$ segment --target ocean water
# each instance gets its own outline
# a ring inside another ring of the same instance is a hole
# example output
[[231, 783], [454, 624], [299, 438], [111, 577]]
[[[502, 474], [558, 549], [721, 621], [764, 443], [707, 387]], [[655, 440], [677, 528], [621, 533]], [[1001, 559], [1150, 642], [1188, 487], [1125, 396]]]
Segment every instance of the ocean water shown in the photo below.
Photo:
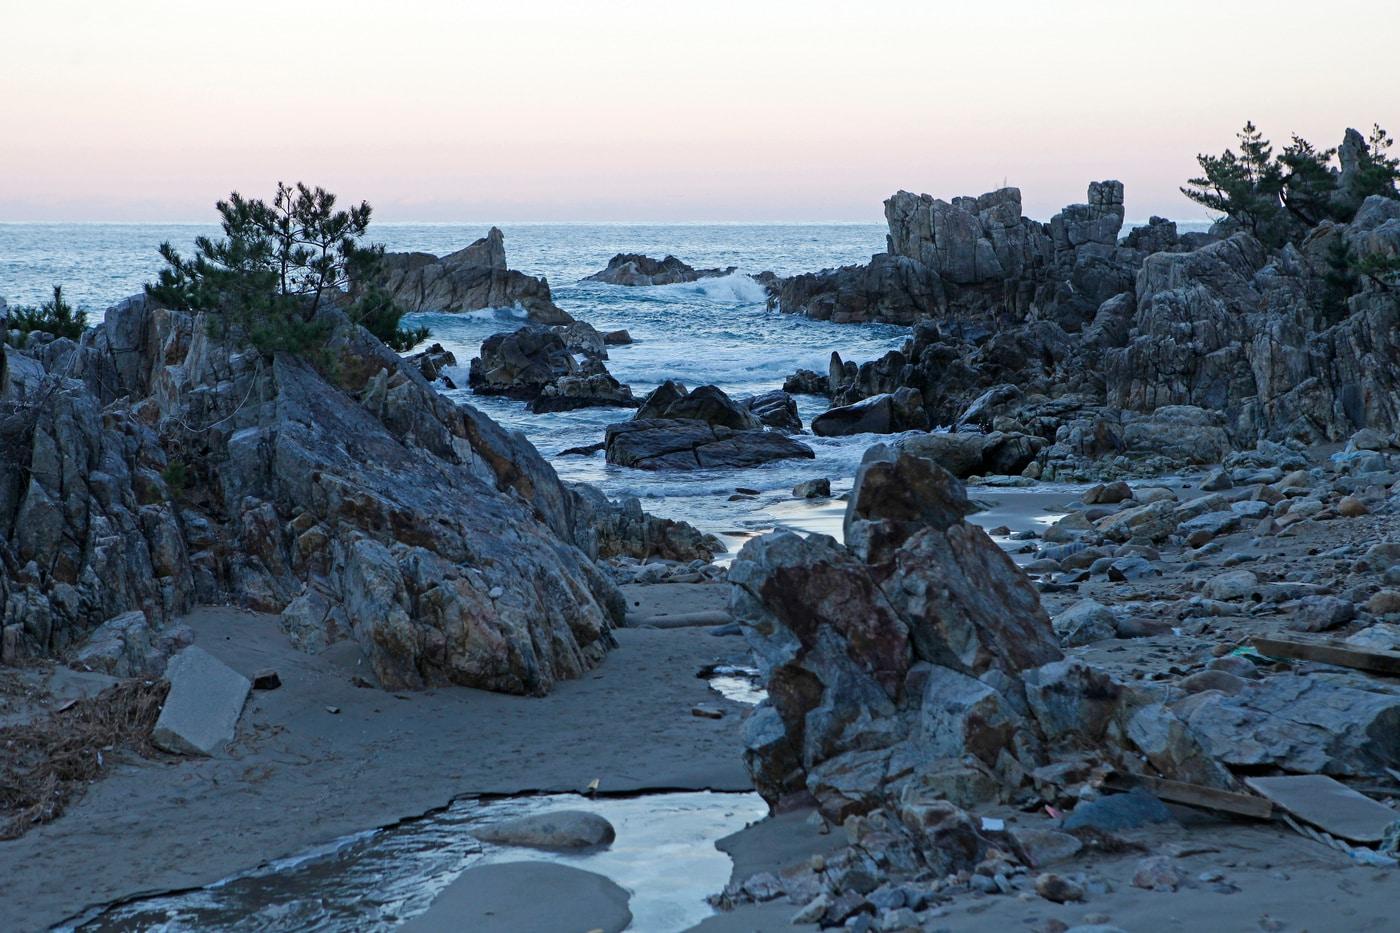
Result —
[[[558, 305], [602, 330], [627, 328], [636, 343], [610, 349], [608, 368], [640, 397], [665, 379], [678, 379], [690, 387], [714, 383], [735, 398], [781, 387], [784, 377], [801, 367], [825, 372], [832, 351], [859, 362], [902, 345], [908, 329], [884, 324], [838, 325], [767, 310], [764, 290], [748, 276], [768, 269], [783, 275], [866, 261], [886, 245], [882, 224], [752, 225], [503, 224], [509, 267], [548, 278]], [[525, 433], [566, 479], [592, 482], [613, 496], [637, 495], [650, 512], [689, 521], [733, 544], [783, 523], [805, 528], [806, 510], [794, 510], [789, 490], [801, 480], [826, 476], [838, 493], [848, 488], [864, 450], [887, 437], [868, 435], [840, 438], [801, 437], [816, 452], [816, 459], [781, 461], [745, 470], [647, 472], [607, 465], [601, 453], [591, 457], [559, 456], [563, 450], [601, 441], [607, 424], [630, 416], [626, 409], [600, 408], [533, 416], [522, 402], [470, 393], [465, 369], [486, 336], [522, 325], [518, 313], [502, 310], [459, 314], [419, 314], [410, 319], [433, 330], [432, 340], [452, 350], [461, 365], [449, 374], [461, 388], [448, 394], [457, 401], [477, 406], [508, 427]], [[0, 224], [0, 296], [13, 304], [38, 303], [59, 283], [71, 301], [94, 313], [139, 290], [162, 266], [156, 248], [163, 240], [187, 250], [199, 233], [217, 234], [216, 227], [184, 224]], [[580, 281], [621, 251], [676, 256], [698, 268], [737, 266], [732, 275], [670, 286], [625, 287]], [[371, 227], [371, 239], [393, 250], [419, 250], [445, 255], [485, 234], [486, 224], [385, 224]], [[827, 406], [823, 398], [797, 397], [804, 425]], [[761, 491], [757, 499], [728, 500], [739, 486]]]
[[[868, 360], [902, 344], [908, 329], [887, 325], [837, 325], [767, 310], [764, 290], [747, 275], [766, 270], [787, 274], [864, 261], [884, 247], [884, 225], [646, 225], [526, 224], [502, 227], [510, 267], [548, 278], [559, 306], [603, 330], [627, 328], [635, 343], [610, 349], [609, 369], [640, 396], [666, 379], [678, 379], [690, 387], [711, 383], [738, 397], [780, 387], [785, 376], [802, 367], [825, 371], [833, 349], [849, 359]], [[464, 388], [448, 393], [456, 400], [478, 406], [504, 425], [524, 432], [566, 479], [593, 482], [612, 495], [638, 495], [650, 511], [691, 521], [732, 541], [774, 526], [772, 506], [789, 497], [792, 486], [803, 479], [830, 476], [838, 488], [850, 480], [864, 450], [881, 437], [803, 438], [817, 453], [817, 460], [785, 461], [739, 471], [646, 472], [607, 465], [602, 457], [557, 456], [561, 450], [601, 441], [606, 425], [629, 416], [628, 410], [603, 408], [534, 416], [520, 401], [480, 396]], [[140, 289], [162, 265], [155, 248], [164, 240], [186, 249], [200, 233], [218, 233], [214, 227], [172, 224], [0, 224], [0, 295], [12, 304], [38, 303], [57, 282], [76, 305], [95, 313]], [[620, 251], [677, 256], [698, 268], [737, 266], [735, 274], [688, 284], [633, 288], [580, 281]], [[466, 367], [487, 335], [521, 326], [518, 313], [505, 311], [413, 315], [461, 362], [460, 370], [448, 372], [459, 386], [466, 386]], [[485, 234], [486, 225], [377, 225], [371, 238], [393, 250], [421, 250], [443, 255]], [[798, 404], [805, 423], [825, 408], [825, 399], [801, 397]], [[727, 501], [737, 486], [762, 490], [758, 500]]]

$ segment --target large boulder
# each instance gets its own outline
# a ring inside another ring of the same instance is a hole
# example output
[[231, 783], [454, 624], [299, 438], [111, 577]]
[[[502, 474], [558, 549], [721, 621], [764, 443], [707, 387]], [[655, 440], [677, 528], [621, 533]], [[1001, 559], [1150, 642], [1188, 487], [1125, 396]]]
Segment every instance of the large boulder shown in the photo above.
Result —
[[895, 442], [900, 449], [935, 461], [954, 475], [963, 478], [975, 475], [1018, 475], [1046, 444], [1042, 438], [1018, 433], [993, 432], [987, 433], [954, 432], [921, 434], [902, 438]]
[[803, 425], [795, 401], [786, 390], [774, 390], [743, 399], [739, 402], [756, 416], [763, 425], [788, 434], [802, 433]]
[[671, 255], [659, 260], [640, 254], [616, 254], [604, 269], [587, 277], [583, 280], [623, 286], [641, 286], [664, 285], [696, 281], [701, 278], [718, 277], [733, 273], [736, 267], [697, 270]]
[[1001, 749], [980, 724], [1003, 721], [1007, 729], [1000, 746], [1012, 740], [1014, 704], [982, 675], [1006, 678], [1060, 658], [1052, 629], [1034, 587], [985, 533], [962, 518], [970, 509], [962, 485], [930, 460], [876, 447], [861, 467], [845, 521], [846, 547], [828, 536], [780, 532], [749, 541], [730, 568], [731, 610], [743, 626], [768, 685], [769, 697], [746, 725], [746, 759], [759, 791], [772, 801], [810, 792], [833, 819], [875, 808], [935, 760], [972, 755], [991, 768], [1000, 762]]
[[832, 408], [813, 419], [811, 427], [814, 434], [821, 436], [841, 436], [866, 433], [885, 434], [928, 430], [929, 420], [923, 406], [922, 396], [916, 389], [902, 388], [895, 392], [871, 397], [849, 406]]
[[485, 237], [456, 252], [440, 257], [423, 252], [385, 253], [378, 282], [401, 305], [411, 311], [459, 312], [498, 308], [519, 308], [527, 312], [530, 322], [546, 324], [569, 324], [573, 319], [554, 303], [547, 281], [507, 268], [503, 236], [498, 228], [492, 227]]

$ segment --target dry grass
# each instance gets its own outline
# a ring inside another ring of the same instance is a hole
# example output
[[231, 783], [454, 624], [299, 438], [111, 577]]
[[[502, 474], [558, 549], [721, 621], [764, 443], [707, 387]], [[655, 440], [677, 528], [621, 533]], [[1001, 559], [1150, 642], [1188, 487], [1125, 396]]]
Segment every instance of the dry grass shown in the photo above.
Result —
[[79, 699], [32, 722], [0, 728], [0, 839], [16, 838], [35, 825], [56, 819], [103, 772], [105, 756], [126, 747], [146, 757], [157, 752], [149, 739], [170, 685], [164, 681], [129, 680], [113, 685], [91, 698]]

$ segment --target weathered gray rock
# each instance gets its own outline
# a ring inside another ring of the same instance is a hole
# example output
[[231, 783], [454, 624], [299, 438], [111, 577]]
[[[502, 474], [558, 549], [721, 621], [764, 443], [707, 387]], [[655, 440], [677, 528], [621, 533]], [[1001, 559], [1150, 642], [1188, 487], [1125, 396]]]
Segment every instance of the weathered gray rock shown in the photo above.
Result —
[[624, 286], [652, 286], [691, 282], [704, 278], [716, 277], [732, 274], [736, 267], [705, 269], [697, 270], [671, 255], [658, 260], [639, 254], [620, 254], [614, 256], [603, 270], [588, 276], [584, 280]]
[[1400, 696], [1360, 689], [1317, 676], [1277, 674], [1250, 683], [1234, 696], [1214, 691], [1196, 694], [1174, 704], [1175, 712], [1188, 724], [1210, 754], [1226, 764], [1239, 767], [1273, 766], [1294, 773], [1316, 773], [1343, 776], [1381, 776], [1385, 767], [1393, 767], [1400, 744]]
[[559, 377], [545, 386], [530, 404], [531, 411], [538, 413], [576, 410], [588, 407], [611, 407], [634, 408], [641, 404], [634, 396], [630, 387], [620, 382], [598, 364], [594, 363], [592, 368], [585, 368], [578, 373]]
[[556, 850], [596, 848], [611, 845], [616, 835], [614, 827], [603, 817], [593, 812], [576, 810], [556, 810], [485, 825], [472, 832], [477, 838], [494, 844]]
[[189, 646], [173, 657], [167, 666], [164, 677], [170, 681], [170, 689], [152, 733], [152, 742], [166, 751], [177, 754], [212, 756], [234, 739], [237, 724], [251, 687], [249, 680], [197, 646]]
[[561, 336], [550, 327], [536, 325], [491, 335], [483, 342], [479, 356], [470, 361], [469, 384], [474, 391], [481, 394], [503, 395], [530, 400], [536, 397], [549, 385], [562, 378], [579, 375], [580, 367]]
[[379, 284], [387, 290], [397, 303], [412, 311], [458, 312], [498, 308], [520, 308], [527, 312], [530, 321], [542, 324], [569, 324], [573, 319], [554, 303], [547, 281], [507, 268], [502, 232], [493, 226], [485, 237], [456, 252], [441, 257], [419, 252], [384, 254]]
[[137, 610], [119, 615], [105, 622], [96, 629], [70, 658], [70, 665], [119, 677], [158, 677], [162, 675], [170, 656], [193, 642], [193, 634], [187, 626], [174, 626], [161, 632], [151, 629], [144, 612]]
[[1116, 637], [1117, 631], [1117, 617], [1111, 610], [1094, 599], [1081, 600], [1055, 616], [1052, 621], [1055, 631], [1065, 646], [1078, 646]]
[[[592, 559], [652, 538], [652, 523], [565, 486], [527, 441], [435, 391], [417, 368], [327, 307], [321, 312], [331, 335], [325, 350], [336, 384], [291, 356], [270, 359], [212, 339], [203, 320], [137, 302], [115, 306], [79, 358], [54, 357], [73, 378], [54, 378], [44, 405], [25, 405], [35, 369], [42, 382], [48, 362], [34, 357], [6, 366], [5, 393], [21, 416], [4, 422], [5, 446], [23, 456], [0, 459], [0, 544], [5, 657], [65, 653], [101, 622], [137, 609], [158, 629], [199, 600], [281, 613], [298, 644], [312, 651], [346, 638], [356, 640], [381, 684], [395, 688], [450, 682], [521, 693], [544, 693], [560, 679], [580, 675], [612, 646], [611, 625], [623, 615], [621, 596]], [[685, 536], [657, 529], [659, 539], [686, 549]]]

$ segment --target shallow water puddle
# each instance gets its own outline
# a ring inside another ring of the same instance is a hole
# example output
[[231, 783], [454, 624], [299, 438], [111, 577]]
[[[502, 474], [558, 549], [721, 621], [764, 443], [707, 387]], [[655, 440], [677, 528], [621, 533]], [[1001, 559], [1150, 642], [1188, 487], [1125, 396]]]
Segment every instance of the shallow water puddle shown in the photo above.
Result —
[[[151, 897], [93, 911], [65, 929], [128, 931], [147, 930], [322, 931], [388, 930], [426, 910], [436, 896], [467, 868], [497, 862], [532, 860], [558, 862], [602, 874], [631, 892], [632, 932], [655, 933], [684, 930], [713, 913], [705, 898], [720, 891], [729, 880], [732, 860], [713, 843], [766, 815], [767, 807], [755, 793], [682, 792], [622, 798], [587, 798], [566, 794], [496, 799], [464, 798], [433, 814], [384, 829], [354, 835], [298, 856], [273, 862], [199, 889]], [[618, 837], [608, 849], [575, 855], [485, 844], [470, 834], [474, 826], [556, 809], [595, 811], [613, 823]]]
[[767, 697], [767, 691], [762, 685], [761, 675], [757, 667], [727, 664], [717, 664], [703, 667], [697, 676], [706, 680], [711, 688], [730, 700], [749, 705], [756, 705]]

